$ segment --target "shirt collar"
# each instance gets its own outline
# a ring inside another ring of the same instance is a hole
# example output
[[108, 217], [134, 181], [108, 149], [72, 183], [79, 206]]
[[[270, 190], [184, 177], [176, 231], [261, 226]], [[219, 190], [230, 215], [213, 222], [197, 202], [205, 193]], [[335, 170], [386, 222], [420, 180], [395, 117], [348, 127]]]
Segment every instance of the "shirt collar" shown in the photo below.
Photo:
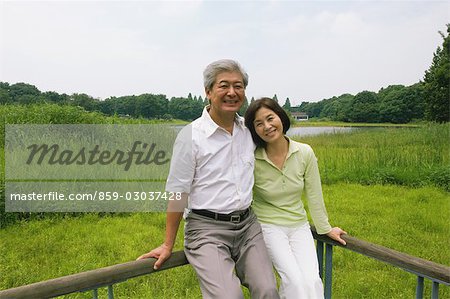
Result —
[[[289, 144], [288, 152], [286, 158], [286, 160], [294, 153], [298, 151], [299, 151], [299, 147], [287, 136], [285, 135], [284, 137], [288, 140]], [[255, 159], [264, 160], [269, 161], [265, 148], [261, 147], [258, 147], [255, 151]]]
[[[209, 113], [210, 105], [207, 105], [203, 110], [201, 117], [203, 124], [204, 122], [204, 126], [203, 128], [205, 132], [207, 137], [211, 136], [216, 130], [220, 128], [212, 119]], [[245, 128], [245, 125], [244, 118], [240, 116], [236, 113], [234, 122], [237, 125], [241, 128]]]

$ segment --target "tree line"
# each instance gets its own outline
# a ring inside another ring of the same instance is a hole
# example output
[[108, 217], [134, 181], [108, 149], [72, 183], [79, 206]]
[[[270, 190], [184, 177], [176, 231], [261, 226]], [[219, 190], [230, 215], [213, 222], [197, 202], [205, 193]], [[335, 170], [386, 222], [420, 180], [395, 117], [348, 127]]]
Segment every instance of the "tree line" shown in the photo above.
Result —
[[[152, 94], [148, 93], [144, 94], [118, 97], [110, 97], [104, 100], [100, 100], [83, 93], [77, 93], [70, 95], [64, 93], [62, 94], [53, 91], [41, 92], [36, 86], [25, 83], [20, 83], [10, 84], [7, 82], [0, 82], [0, 104], [17, 104], [22, 105], [44, 103], [53, 103], [61, 105], [66, 105], [79, 106], [90, 112], [95, 111], [100, 112], [106, 115], [116, 115], [124, 117], [155, 119], [168, 119], [192, 120], [200, 116], [204, 106], [208, 105], [208, 100], [201, 97], [203, 96], [193, 96], [190, 92], [187, 97], [173, 97], [169, 100], [166, 95], [160, 94]], [[244, 102], [239, 113], [243, 115], [248, 106], [248, 100], [244, 98]]]
[[[345, 94], [316, 102], [302, 102], [300, 106], [291, 107], [290, 98], [286, 99], [283, 108], [289, 112], [306, 112], [310, 118], [322, 118], [337, 121], [378, 123], [376, 122], [406, 123], [416, 120], [427, 120], [441, 122], [449, 122], [450, 98], [449, 92], [450, 82], [450, 24], [447, 24], [447, 35], [439, 32], [444, 40], [442, 46], [437, 48], [430, 68], [425, 71], [424, 80], [410, 86], [396, 85], [391, 85], [376, 92], [368, 91], [363, 91], [355, 95]], [[111, 97], [104, 100], [96, 99], [84, 93], [68, 95], [52, 91], [42, 92], [33, 85], [25, 83], [10, 84], [6, 82], [0, 82], [0, 104], [28, 104], [49, 102], [64, 105], [73, 105], [82, 107], [88, 111], [98, 111], [108, 115], [116, 115], [135, 118], [192, 120], [200, 116], [204, 106], [209, 102], [200, 96], [193, 96], [189, 93], [188, 97], [173, 97], [169, 100], [165, 95], [148, 93], [144, 94], [118, 97]], [[248, 101], [246, 98], [239, 114], [243, 115], [248, 106]], [[274, 94], [273, 99], [278, 102], [278, 98]]]
[[313, 117], [335, 121], [378, 123], [382, 122], [393, 123], [407, 123], [413, 120], [422, 120], [425, 116], [424, 88], [423, 83], [418, 83], [411, 86], [393, 85], [383, 88], [377, 93], [369, 91], [363, 91], [355, 95], [345, 94], [320, 101], [311, 103], [307, 102], [303, 102], [300, 106], [291, 108], [291, 111], [304, 112], [310, 117]]
[[62, 94], [52, 91], [42, 92], [34, 85], [23, 83], [10, 84], [6, 82], [0, 82], [0, 104], [18, 104], [23, 105], [41, 103], [55, 103], [61, 105], [69, 105], [82, 107], [87, 111], [97, 111], [107, 115], [116, 115], [124, 117], [156, 119], [172, 119], [191, 120], [197, 118], [201, 113], [203, 108], [207, 101], [201, 97], [193, 97], [189, 94], [187, 98], [181, 97], [174, 97], [169, 100], [164, 94], [152, 94], [148, 93], [144, 94], [118, 97], [110, 97], [104, 100], [100, 100], [83, 93], [77, 93], [69, 95], [64, 93]]

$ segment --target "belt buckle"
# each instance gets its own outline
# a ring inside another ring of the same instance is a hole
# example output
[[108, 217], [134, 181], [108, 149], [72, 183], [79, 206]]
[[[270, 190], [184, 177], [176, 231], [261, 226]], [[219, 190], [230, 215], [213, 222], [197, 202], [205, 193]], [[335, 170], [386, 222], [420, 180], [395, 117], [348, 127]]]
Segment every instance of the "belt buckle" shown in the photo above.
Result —
[[241, 216], [239, 215], [231, 215], [230, 221], [234, 223], [239, 223], [241, 220]]

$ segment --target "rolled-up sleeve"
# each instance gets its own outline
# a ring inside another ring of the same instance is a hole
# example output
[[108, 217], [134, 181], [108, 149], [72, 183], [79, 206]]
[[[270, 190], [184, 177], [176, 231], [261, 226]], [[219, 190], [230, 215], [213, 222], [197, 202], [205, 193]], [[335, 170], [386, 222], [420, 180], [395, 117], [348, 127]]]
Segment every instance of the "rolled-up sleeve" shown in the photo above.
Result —
[[195, 171], [195, 163], [193, 149], [192, 128], [191, 124], [184, 127], [178, 134], [174, 144], [172, 156], [169, 173], [166, 183], [166, 191], [171, 192], [177, 192], [190, 193]]

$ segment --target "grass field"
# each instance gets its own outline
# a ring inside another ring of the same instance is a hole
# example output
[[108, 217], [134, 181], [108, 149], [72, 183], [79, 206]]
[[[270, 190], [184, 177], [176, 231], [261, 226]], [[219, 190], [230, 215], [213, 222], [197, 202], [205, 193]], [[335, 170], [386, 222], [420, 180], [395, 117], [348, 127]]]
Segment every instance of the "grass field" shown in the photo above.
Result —
[[5, 213], [4, 202], [5, 161], [4, 154], [5, 124], [107, 124], [111, 125], [116, 124], [122, 125], [129, 124], [167, 124], [174, 125], [185, 124], [185, 121], [173, 120], [169, 121], [125, 118], [117, 116], [106, 116], [97, 112], [86, 112], [83, 108], [74, 106], [64, 106], [53, 104], [36, 104], [32, 105], [0, 105], [0, 229], [12, 224], [21, 219], [38, 219], [50, 217], [58, 217], [62, 216], [58, 214], [32, 213]]
[[[450, 255], [448, 251], [450, 240], [450, 143], [450, 125], [422, 124], [416, 128], [403, 128], [360, 130], [351, 133], [305, 137], [298, 140], [312, 145], [318, 159], [324, 188], [324, 193], [331, 224], [340, 226], [355, 237], [445, 265], [450, 265]], [[0, 208], [0, 289], [4, 289], [134, 260], [139, 255], [163, 242], [165, 214], [161, 213], [111, 214], [6, 213]], [[333, 281], [333, 298], [414, 298], [416, 276], [341, 248], [336, 248], [334, 252]], [[0, 129], [1, 134], [0, 161], [0, 204], [4, 199], [4, 168], [3, 145], [4, 123], [146, 123], [150, 121], [106, 117], [96, 113], [88, 113], [77, 107], [63, 107], [56, 105], [35, 105], [31, 106], [0, 106]], [[194, 272], [189, 265], [119, 283], [114, 287], [116, 298], [200, 298], [200, 292]], [[441, 286], [440, 291], [441, 298], [450, 298], [450, 288]], [[90, 293], [68, 295], [67, 298], [92, 298]], [[177, 239], [176, 250], [182, 250], [182, 230]], [[105, 291], [101, 290], [100, 297], [105, 297]], [[431, 288], [427, 283], [426, 292]]]
[[[163, 240], [165, 215], [161, 213], [140, 213], [112, 217], [106, 216], [87, 215], [62, 219], [52, 219], [36, 220], [14, 225], [0, 231], [1, 246], [0, 275], [0, 289], [3, 289], [134, 260], [139, 255], [160, 244]], [[443, 207], [448, 206], [449, 197], [447, 193], [434, 187], [414, 188], [391, 186], [367, 186], [341, 183], [323, 186], [331, 223], [344, 228], [352, 235], [358, 238], [392, 248], [403, 252], [439, 263], [449, 265], [450, 259], [448, 248], [450, 224], [447, 217], [434, 217], [441, 213]], [[333, 298], [410, 298], [414, 297], [416, 277], [400, 270], [341, 248], [336, 248], [334, 252], [333, 281]], [[114, 286], [116, 298], [200, 298], [200, 292], [194, 273], [189, 265], [130, 280]], [[441, 286], [440, 294], [442, 299], [450, 295], [450, 288]], [[67, 298], [90, 298], [88, 293], [68, 295]], [[182, 250], [182, 231], [180, 231], [176, 245], [177, 250]]]
[[326, 134], [299, 138], [298, 140], [311, 145], [318, 157], [323, 183], [350, 182], [364, 184], [392, 184], [414, 186], [434, 185], [450, 192], [450, 124], [433, 124], [422, 126], [418, 128], [385, 128], [366, 130], [358, 130], [350, 133], [332, 134]]

